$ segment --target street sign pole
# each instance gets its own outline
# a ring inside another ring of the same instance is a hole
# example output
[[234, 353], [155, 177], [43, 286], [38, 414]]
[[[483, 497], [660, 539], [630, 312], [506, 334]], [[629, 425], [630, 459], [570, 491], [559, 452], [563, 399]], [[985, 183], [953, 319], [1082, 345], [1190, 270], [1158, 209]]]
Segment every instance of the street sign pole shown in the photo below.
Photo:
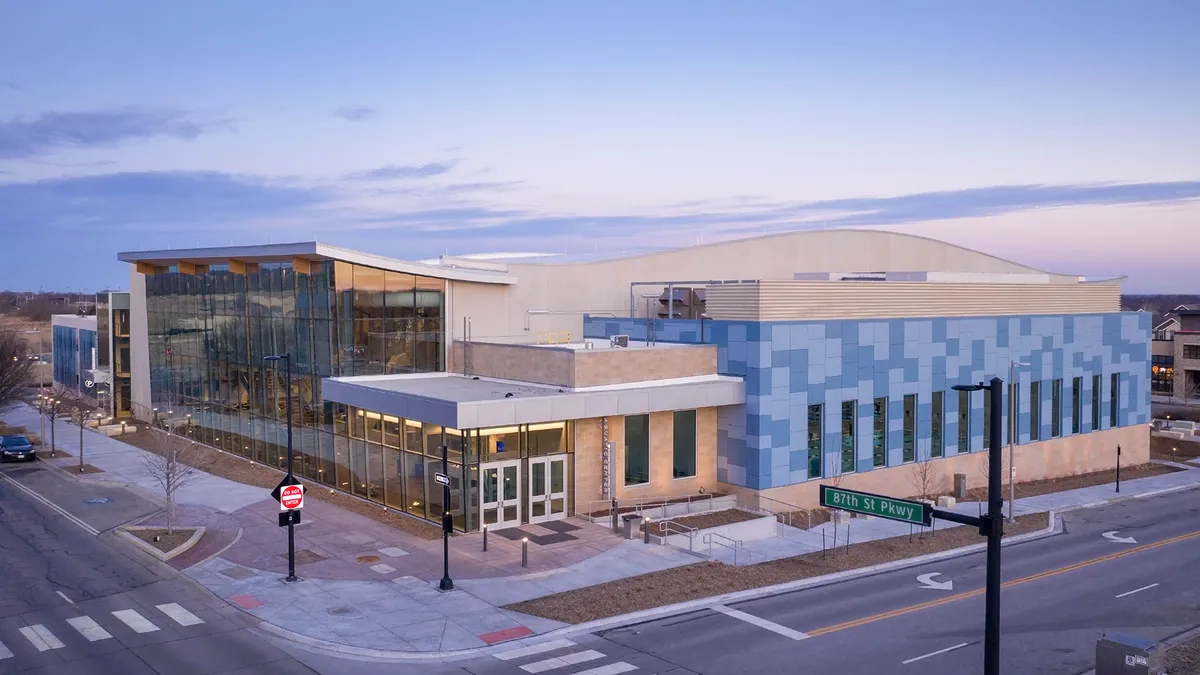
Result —
[[1000, 675], [1000, 607], [1001, 573], [1001, 547], [1003, 532], [1003, 503], [1001, 479], [1002, 466], [1001, 431], [1003, 420], [1002, 407], [1000, 402], [1004, 400], [1004, 389], [1002, 379], [995, 377], [989, 382], [991, 395], [989, 457], [988, 499], [989, 503], [987, 541], [985, 607], [985, 675]]
[[[281, 355], [270, 356], [264, 357], [264, 360], [277, 362], [282, 360], [285, 370], [286, 422], [286, 458], [287, 474], [286, 479], [291, 484], [296, 484], [293, 471], [294, 467], [293, 437], [291, 369], [290, 364], [290, 351]], [[295, 572], [295, 555], [294, 520], [289, 519], [287, 524], [288, 530], [288, 575], [283, 581], [294, 582], [299, 580]]]
[[[453, 522], [450, 507], [451, 492], [448, 479], [443, 485], [443, 537], [444, 573], [439, 586], [440, 590], [445, 591], [453, 590], [454, 585], [449, 572], [449, 540], [453, 527]], [[447, 445], [442, 445], [441, 473], [448, 477], [448, 466]]]

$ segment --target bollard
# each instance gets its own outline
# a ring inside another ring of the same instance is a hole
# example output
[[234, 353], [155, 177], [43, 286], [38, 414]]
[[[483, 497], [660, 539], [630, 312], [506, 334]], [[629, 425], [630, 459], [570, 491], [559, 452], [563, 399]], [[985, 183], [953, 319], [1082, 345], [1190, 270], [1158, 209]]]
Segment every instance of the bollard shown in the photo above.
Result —
[[482, 548], [483, 552], [487, 552], [488, 548], [488, 529], [487, 524], [484, 524], [482, 533], [483, 537], [482, 542]]
[[521, 565], [523, 568], [528, 567], [528, 538], [525, 536], [522, 540], [522, 561]]
[[611, 520], [612, 530], [614, 534], [619, 534], [618, 511], [618, 503], [615, 497], [612, 501], [610, 512], [611, 512]]
[[644, 531], [644, 542], [642, 543], [648, 544], [650, 543], [651, 531], [651, 518], [645, 518], [643, 523]]

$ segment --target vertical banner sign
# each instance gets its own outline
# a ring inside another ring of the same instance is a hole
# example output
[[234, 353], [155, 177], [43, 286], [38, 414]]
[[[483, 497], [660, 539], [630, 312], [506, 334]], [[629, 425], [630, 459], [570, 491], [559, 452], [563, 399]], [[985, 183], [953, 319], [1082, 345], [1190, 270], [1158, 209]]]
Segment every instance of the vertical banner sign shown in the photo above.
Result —
[[601, 418], [602, 444], [602, 472], [603, 476], [602, 487], [602, 495], [605, 499], [610, 498], [613, 493], [611, 485], [612, 473], [612, 445], [609, 441], [609, 426], [607, 418]]

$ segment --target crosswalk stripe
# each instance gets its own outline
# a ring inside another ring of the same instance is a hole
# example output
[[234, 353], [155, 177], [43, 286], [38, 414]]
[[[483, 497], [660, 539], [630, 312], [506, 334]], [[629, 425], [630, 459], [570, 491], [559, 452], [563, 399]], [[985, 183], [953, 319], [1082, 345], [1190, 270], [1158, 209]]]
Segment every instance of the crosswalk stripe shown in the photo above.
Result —
[[13, 657], [13, 653], [0, 641], [0, 660], [7, 659]]
[[588, 650], [571, 653], [558, 657], [520, 666], [521, 669], [531, 673], [539, 673], [598, 659], [604, 658], [604, 654], [595, 650]]
[[191, 626], [205, 623], [204, 621], [175, 602], [155, 606], [162, 612], [182, 626]]
[[19, 630], [34, 647], [40, 652], [62, 648], [66, 645], [41, 624], [19, 628]]
[[77, 630], [81, 635], [91, 642], [112, 638], [110, 633], [100, 626], [92, 619], [86, 616], [67, 619], [67, 623]]
[[508, 661], [526, 657], [562, 648], [570, 647], [576, 645], [573, 641], [566, 639], [558, 639], [521, 648], [513, 649], [493, 655], [498, 659]]
[[637, 666], [624, 662], [617, 662], [615, 663], [606, 665], [578, 672], [574, 675], [617, 675], [635, 670], [637, 670]]
[[139, 634], [157, 631], [159, 628], [134, 610], [121, 610], [112, 612], [113, 615]]

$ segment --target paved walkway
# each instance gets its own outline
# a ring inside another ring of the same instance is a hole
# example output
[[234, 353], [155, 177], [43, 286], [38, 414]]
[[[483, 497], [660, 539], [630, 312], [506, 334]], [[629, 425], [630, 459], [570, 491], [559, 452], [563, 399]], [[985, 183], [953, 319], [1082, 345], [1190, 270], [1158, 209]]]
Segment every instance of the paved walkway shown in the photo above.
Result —
[[[304, 523], [296, 528], [298, 584], [281, 582], [286, 570], [286, 530], [276, 526], [278, 506], [263, 489], [204, 474], [177, 496], [179, 524], [205, 526], [208, 532], [197, 547], [171, 563], [216, 594], [267, 623], [308, 640], [334, 644], [350, 652], [431, 653], [466, 650], [549, 631], [562, 624], [502, 609], [506, 604], [697, 562], [699, 556], [666, 546], [650, 546], [616, 537], [606, 527], [575, 519], [521, 528], [520, 536], [531, 535], [529, 567], [521, 567], [521, 543], [494, 531], [485, 553], [481, 534], [452, 537], [450, 562], [456, 590], [447, 594], [436, 589], [442, 574], [441, 542], [423, 540], [362, 516], [313, 499], [305, 506]], [[835, 528], [830, 522], [807, 531], [783, 527], [781, 537], [746, 544], [737, 554], [739, 565], [822, 550], [823, 545], [855, 543], [908, 534], [909, 526], [886, 520], [856, 518]], [[78, 479], [124, 483], [156, 496], [161, 492], [142, 466], [144, 451], [87, 429], [84, 440], [86, 461], [105, 472]], [[1016, 505], [1019, 514], [1065, 509], [1118, 498], [1111, 484], [1021, 499]], [[1199, 483], [1200, 469], [1123, 482], [1120, 498]], [[5, 421], [37, 431], [40, 419], [32, 408], [21, 408], [5, 414]], [[61, 421], [56, 431], [60, 450], [77, 452], [78, 428]], [[715, 547], [713, 558], [733, 563], [733, 551]], [[979, 503], [960, 503], [955, 510], [976, 515]], [[161, 524], [161, 514], [144, 522]]]

